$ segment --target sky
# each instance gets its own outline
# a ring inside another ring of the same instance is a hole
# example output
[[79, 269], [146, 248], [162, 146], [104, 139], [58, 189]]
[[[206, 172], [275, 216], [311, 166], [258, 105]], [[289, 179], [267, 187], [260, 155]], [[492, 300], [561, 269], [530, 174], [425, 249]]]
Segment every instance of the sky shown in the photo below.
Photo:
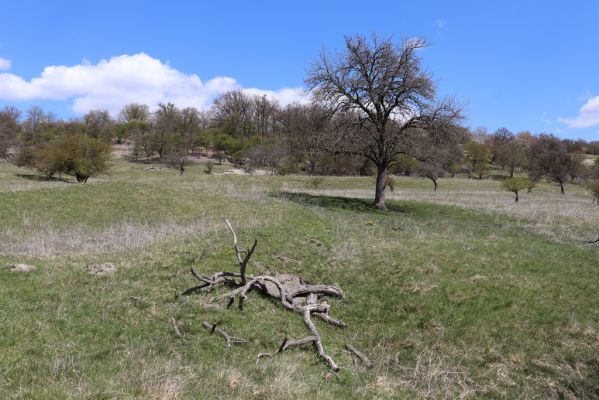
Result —
[[170, 101], [181, 107], [207, 108], [219, 94], [235, 89], [269, 96], [284, 105], [296, 101], [306, 101], [303, 88], [307, 70], [323, 48], [327, 52], [343, 51], [344, 35], [376, 35], [398, 41], [403, 38], [422, 37], [430, 42], [430, 47], [420, 52], [423, 64], [437, 82], [439, 96], [453, 96], [465, 107], [465, 124], [473, 128], [483, 126], [491, 132], [503, 126], [514, 132], [552, 133], [561, 137], [599, 141], [599, 0], [541, 1], [377, 1], [175, 1], [56, 1], [0, 0], [0, 108], [9, 105], [25, 110], [35, 104], [63, 118], [78, 118], [91, 109], [108, 109], [114, 116], [125, 103], [138, 102], [153, 105]]

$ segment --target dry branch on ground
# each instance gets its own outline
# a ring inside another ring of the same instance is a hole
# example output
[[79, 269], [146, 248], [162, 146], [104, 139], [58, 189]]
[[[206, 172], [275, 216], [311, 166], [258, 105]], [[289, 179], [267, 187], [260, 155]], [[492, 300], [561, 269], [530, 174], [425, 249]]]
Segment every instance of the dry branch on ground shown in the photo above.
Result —
[[[271, 357], [291, 347], [312, 343], [322, 359], [336, 372], [339, 368], [335, 361], [325, 352], [321, 337], [311, 317], [316, 317], [332, 325], [343, 328], [347, 325], [342, 321], [330, 316], [330, 305], [323, 300], [324, 297], [344, 297], [341, 289], [335, 286], [319, 284], [309, 284], [301, 277], [289, 274], [251, 276], [246, 274], [247, 265], [257, 246], [257, 239], [248, 250], [240, 249], [235, 231], [228, 220], [224, 220], [233, 237], [233, 246], [239, 266], [239, 272], [222, 271], [211, 275], [199, 274], [193, 267], [190, 272], [194, 278], [199, 281], [199, 285], [191, 287], [183, 292], [183, 296], [192, 294], [202, 291], [209, 291], [218, 286], [222, 285], [234, 288], [224, 295], [213, 297], [212, 300], [228, 299], [227, 309], [237, 301], [239, 309], [243, 310], [244, 303], [248, 298], [248, 293], [254, 290], [279, 301], [282, 306], [301, 315], [310, 335], [299, 339], [290, 339], [286, 337], [276, 351], [272, 353], [262, 353], [257, 356], [257, 361], [264, 357]], [[203, 327], [211, 331], [220, 333], [227, 341], [227, 348], [236, 343], [244, 343], [248, 341], [232, 337], [223, 330], [215, 325], [204, 322]], [[365, 356], [352, 347], [353, 351], [367, 366], [371, 364]]]

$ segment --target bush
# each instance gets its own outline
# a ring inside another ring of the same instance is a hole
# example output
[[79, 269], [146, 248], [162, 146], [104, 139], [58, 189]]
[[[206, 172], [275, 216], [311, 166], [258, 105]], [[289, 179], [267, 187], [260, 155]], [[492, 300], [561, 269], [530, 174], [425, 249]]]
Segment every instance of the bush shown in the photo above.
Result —
[[208, 161], [206, 164], [206, 168], [205, 172], [208, 174], [212, 174], [214, 167], [214, 163], [212, 161]]
[[515, 177], [506, 179], [502, 183], [502, 187], [508, 191], [515, 193], [515, 202], [519, 202], [519, 197], [518, 192], [524, 189], [530, 188], [531, 180], [527, 178], [521, 177]]
[[91, 177], [107, 172], [110, 152], [110, 145], [98, 139], [88, 137], [80, 134], [60, 137], [57, 141], [48, 144], [44, 147], [26, 147], [21, 149], [16, 159], [16, 165], [34, 168], [49, 178], [58, 173], [63, 173], [75, 176], [77, 182], [84, 183]]
[[315, 188], [313, 189], [317, 189], [320, 184], [324, 181], [324, 178], [319, 176], [318, 177], [314, 177], [308, 182]]

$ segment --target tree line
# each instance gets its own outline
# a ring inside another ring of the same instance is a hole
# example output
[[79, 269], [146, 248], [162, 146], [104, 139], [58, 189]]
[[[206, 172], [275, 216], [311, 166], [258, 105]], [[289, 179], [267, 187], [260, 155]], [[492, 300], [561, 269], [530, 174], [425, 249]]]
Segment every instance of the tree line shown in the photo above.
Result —
[[133, 162], [164, 162], [183, 173], [192, 156], [201, 153], [222, 162], [226, 160], [250, 172], [256, 168], [267, 168], [277, 174], [304, 173], [315, 175], [376, 175], [375, 206], [382, 209], [386, 206], [384, 196], [389, 174], [419, 175], [430, 179], [436, 191], [439, 178], [460, 172], [479, 180], [489, 176], [493, 166], [506, 171], [511, 179], [515, 173], [525, 173], [531, 187], [544, 177], [558, 184], [563, 194], [568, 181], [587, 180], [591, 183], [599, 179], [597, 168], [586, 164], [586, 154], [599, 154], [599, 141], [563, 140], [547, 134], [535, 135], [528, 132], [513, 133], [504, 127], [490, 134], [483, 127], [472, 130], [462, 126], [462, 109], [453, 98], [438, 98], [433, 77], [422, 68], [418, 51], [428, 45], [423, 39], [413, 39], [396, 42], [374, 36], [346, 36], [344, 52], [330, 54], [323, 51], [309, 69], [305, 84], [311, 96], [311, 103], [282, 106], [266, 96], [253, 95], [237, 90], [221, 94], [208, 110], [178, 107], [172, 103], [161, 104], [154, 110], [143, 104], [128, 104], [114, 117], [104, 110], [92, 110], [81, 118], [64, 121], [34, 105], [23, 113], [12, 106], [0, 110], [0, 158], [9, 159], [18, 165], [35, 168], [49, 178], [62, 173], [73, 175], [81, 182], [106, 171], [111, 144], [131, 143]]

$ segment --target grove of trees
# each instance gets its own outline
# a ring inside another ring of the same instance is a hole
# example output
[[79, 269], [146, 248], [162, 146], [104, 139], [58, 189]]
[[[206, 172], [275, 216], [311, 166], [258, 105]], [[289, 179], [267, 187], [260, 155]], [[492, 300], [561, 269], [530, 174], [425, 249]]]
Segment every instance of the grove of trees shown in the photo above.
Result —
[[412, 39], [399, 42], [373, 37], [346, 36], [344, 50], [333, 55], [323, 52], [310, 68], [305, 82], [313, 100], [309, 103], [295, 103], [284, 106], [266, 96], [248, 94], [241, 89], [218, 95], [210, 109], [178, 108], [174, 103], [161, 104], [153, 109], [143, 104], [128, 104], [114, 117], [104, 110], [91, 110], [80, 119], [62, 120], [35, 105], [23, 112], [13, 107], [0, 109], [0, 159], [34, 169], [49, 178], [59, 174], [69, 174], [81, 182], [106, 172], [112, 145], [129, 144], [131, 162], [162, 162], [183, 173], [193, 156], [200, 155], [239, 166], [250, 172], [257, 168], [265, 168], [277, 174], [302, 173], [313, 175], [372, 175], [376, 177], [374, 207], [384, 209], [388, 174], [418, 175], [429, 179], [435, 191], [441, 178], [461, 173], [481, 180], [496, 173], [513, 179], [518, 174], [527, 178], [510, 180], [505, 187], [518, 195], [525, 182], [529, 192], [542, 178], [554, 182], [564, 194], [568, 183], [586, 181], [586, 185], [596, 194], [599, 183], [599, 165], [589, 162], [588, 154], [599, 154], [599, 141], [567, 140], [546, 134], [534, 135], [529, 132], [514, 133], [503, 127], [490, 134], [483, 127], [473, 130], [463, 127], [461, 109], [453, 99], [438, 99], [432, 76], [422, 68], [418, 51], [428, 45], [423, 39]]

